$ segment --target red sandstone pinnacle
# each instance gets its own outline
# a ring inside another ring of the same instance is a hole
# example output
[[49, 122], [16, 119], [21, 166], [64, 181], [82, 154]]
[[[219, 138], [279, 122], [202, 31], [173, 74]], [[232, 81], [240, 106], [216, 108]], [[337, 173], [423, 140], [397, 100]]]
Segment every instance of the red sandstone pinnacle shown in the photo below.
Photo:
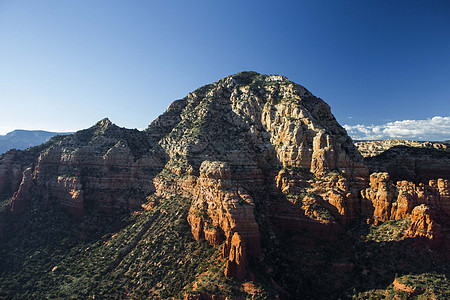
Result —
[[224, 239], [230, 238], [234, 232], [238, 232], [247, 245], [247, 251], [252, 255], [259, 256], [261, 253], [259, 237], [259, 228], [255, 220], [253, 211], [254, 205], [252, 197], [242, 188], [236, 187], [234, 182], [229, 178], [230, 174], [229, 167], [222, 162], [203, 161], [200, 170], [200, 176], [192, 183], [192, 178], [179, 179], [175, 186], [165, 186], [165, 194], [169, 188], [178, 191], [180, 191], [188, 197], [192, 197], [194, 200], [189, 211], [188, 221], [191, 226], [191, 231], [195, 239], [206, 238], [210, 244], [216, 246], [221, 244]]
[[450, 208], [450, 190], [448, 180], [441, 179], [435, 180], [431, 180], [428, 185], [422, 183], [417, 185], [407, 181], [400, 181], [395, 185], [390, 181], [388, 173], [374, 173], [370, 175], [370, 187], [361, 191], [362, 199], [361, 210], [363, 214], [368, 216], [373, 219], [375, 223], [384, 222], [390, 220], [400, 220], [410, 216], [415, 208], [422, 204], [431, 205], [441, 209], [445, 213], [449, 214]]
[[389, 180], [389, 173], [374, 173], [370, 175], [370, 187], [366, 189], [361, 191], [362, 199], [363, 197], [362, 209], [362, 213], [367, 215], [372, 216], [376, 223], [386, 221], [390, 219], [391, 215], [391, 211], [393, 199], [396, 197], [396, 192], [393, 188]]
[[405, 235], [413, 238], [425, 238], [429, 241], [431, 245], [435, 246], [439, 246], [442, 242], [444, 237], [444, 233], [442, 227], [440, 223], [442, 221], [439, 215], [439, 211], [425, 204], [421, 204], [421, 205], [414, 208], [411, 215], [411, 224]]
[[239, 234], [235, 232], [232, 237], [227, 239], [225, 246], [224, 244], [223, 255], [225, 258], [228, 257], [226, 268], [223, 274], [228, 278], [233, 277], [239, 280], [243, 280], [247, 272], [247, 263], [245, 247], [245, 243]]

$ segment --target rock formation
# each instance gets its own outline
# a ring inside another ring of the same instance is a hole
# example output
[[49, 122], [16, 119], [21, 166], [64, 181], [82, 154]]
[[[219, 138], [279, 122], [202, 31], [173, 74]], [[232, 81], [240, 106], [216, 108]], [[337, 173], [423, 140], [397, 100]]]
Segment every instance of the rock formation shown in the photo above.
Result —
[[[7, 211], [0, 212], [0, 237], [6, 228], [5, 215], [16, 217], [30, 210], [48, 211], [61, 210], [71, 217], [73, 224], [101, 223], [103, 219], [120, 213], [135, 212], [134, 216], [150, 214], [175, 197], [184, 205], [184, 220], [195, 240], [205, 239], [211, 246], [223, 249], [217, 263], [223, 263], [220, 274], [242, 280], [256, 277], [248, 269], [252, 261], [261, 262], [276, 290], [285, 295], [291, 295], [283, 288], [291, 282], [278, 284], [274, 274], [280, 274], [285, 266], [274, 253], [289, 243], [298, 242], [305, 230], [326, 243], [335, 243], [347, 224], [362, 215], [376, 224], [392, 220], [411, 218], [411, 224], [405, 235], [412, 238], [423, 238], [435, 241], [445, 239], [446, 215], [450, 214], [449, 162], [447, 154], [404, 148], [392, 148], [380, 155], [366, 160], [372, 175], [347, 133], [335, 120], [328, 105], [301, 86], [281, 76], [242, 72], [205, 86], [172, 103], [167, 110], [143, 131], [120, 128], [104, 118], [92, 127], [67, 136], [59, 136], [40, 146], [22, 151], [12, 150], [0, 156], [0, 200], [12, 198]], [[152, 218], [141, 224], [131, 243], [120, 254], [106, 272], [114, 269], [152, 225]], [[357, 268], [357, 261], [332, 258], [325, 267], [349, 273]], [[293, 255], [302, 255], [305, 249], [290, 245]], [[306, 279], [295, 273], [292, 286]], [[309, 264], [306, 257], [301, 263]], [[294, 287], [294, 295], [300, 295]], [[173, 264], [184, 264], [181, 260]]]
[[0, 156], [0, 194], [11, 194], [16, 191], [17, 191], [22, 180], [23, 172], [28, 166], [28, 164], [32, 164], [32, 158], [30, 162], [29, 156], [18, 150], [11, 150], [6, 153]]
[[[345, 222], [351, 218], [357, 204], [359, 191], [367, 183], [367, 171], [358, 152], [342, 127], [337, 123], [325, 102], [315, 97], [303, 87], [293, 83], [281, 76], [268, 76], [250, 72], [245, 72], [228, 77], [190, 93], [186, 98], [180, 100], [147, 129], [150, 133], [157, 127], [164, 126], [162, 120], [168, 117], [177, 121], [170, 124], [173, 128], [159, 143], [169, 158], [164, 170], [154, 180], [156, 191], [159, 195], [181, 193], [194, 199], [188, 219], [195, 239], [204, 238], [214, 245], [229, 241], [237, 232], [242, 239], [249, 254], [260, 256], [259, 229], [254, 216], [254, 205], [270, 207], [271, 217], [278, 226], [295, 230], [309, 228], [328, 236], [340, 227], [336, 220]], [[299, 172], [287, 172], [288, 169], [300, 170], [308, 175], [302, 177]], [[307, 193], [315, 193], [317, 199], [308, 197]], [[297, 199], [296, 204], [288, 200], [292, 196]]]
[[441, 225], [438, 223], [438, 219], [439, 219], [437, 210], [433, 210], [429, 205], [421, 204], [413, 209], [411, 216], [411, 225], [407, 232], [407, 236], [412, 237], [421, 237], [426, 238], [436, 243], [441, 241], [443, 233]]
[[[226, 244], [226, 255], [229, 259], [228, 275], [243, 277], [246, 254], [261, 257], [260, 234], [254, 211], [256, 205], [269, 210], [272, 221], [281, 228], [296, 230], [308, 228], [327, 237], [342, 229], [340, 224], [345, 224], [358, 208], [359, 190], [367, 185], [367, 171], [357, 150], [343, 128], [335, 120], [328, 105], [305, 89], [281, 76], [270, 76], [249, 72], [242, 72], [196, 90], [183, 99], [176, 101], [143, 132], [120, 128], [105, 119], [88, 129], [51, 141], [30, 162], [34, 167], [21, 174], [27, 166], [13, 166], [11, 157], [18, 154], [11, 152], [2, 156], [0, 186], [4, 190], [17, 191], [10, 209], [18, 213], [32, 196], [38, 198], [38, 206], [44, 211], [57, 204], [75, 219], [82, 219], [87, 211], [95, 210], [109, 216], [116, 210], [133, 210], [141, 208], [147, 196], [153, 193], [162, 197], [179, 194], [193, 199], [188, 219], [195, 239], [204, 238], [212, 245]], [[32, 184], [34, 195], [28, 194]]]
[[245, 247], [245, 243], [236, 231], [231, 238], [226, 242], [224, 249], [224, 257], [228, 258], [226, 263], [225, 276], [229, 277], [233, 276], [239, 280], [244, 280], [247, 270], [247, 264]]
[[355, 141], [355, 145], [363, 156], [364, 157], [371, 157], [376, 156], [395, 146], [405, 146], [417, 148], [421, 148], [434, 149], [444, 151], [450, 151], [450, 147], [448, 143], [444, 142], [424, 142], [408, 140], [400, 139], [388, 139], [386, 140], [360, 141]]
[[432, 148], [419, 148], [403, 146], [395, 146], [377, 156], [364, 158], [369, 169], [370, 173], [381, 172], [388, 172], [392, 180], [396, 181], [405, 180], [417, 183], [420, 182], [425, 183], [430, 180], [440, 178], [449, 180], [450, 178], [450, 151], [445, 151]]
[[33, 184], [32, 179], [32, 167], [28, 167], [23, 173], [22, 181], [19, 187], [17, 192], [15, 192], [11, 200], [10, 207], [10, 211], [14, 214], [18, 214], [22, 212], [26, 209], [28, 203], [31, 198], [30, 192], [32, 184]]
[[413, 209], [418, 206], [424, 204], [431, 205], [442, 210], [445, 214], [450, 214], [449, 207], [449, 181], [444, 179], [430, 180], [428, 184], [421, 183], [417, 184], [403, 180], [397, 182], [395, 186], [391, 181], [388, 173], [374, 173], [370, 175], [370, 187], [361, 191], [362, 199], [362, 213], [373, 218], [376, 224], [390, 220], [400, 220], [405, 218], [411, 216]]
[[[42, 150], [35, 155], [35, 159], [24, 172], [22, 176], [17, 175], [24, 168], [23, 164], [14, 164], [17, 156], [30, 156], [30, 151], [9, 151], [1, 157], [3, 162], [0, 166], [3, 175], [0, 179], [0, 185], [3, 191], [16, 190], [11, 203], [11, 211], [15, 213], [22, 212], [33, 197], [37, 198], [39, 209], [46, 210], [53, 206], [58, 205], [70, 215], [77, 219], [83, 218], [87, 209], [95, 210], [110, 216], [115, 210], [132, 210], [140, 208], [146, 195], [154, 191], [152, 179], [164, 165], [164, 156], [155, 154], [156, 150], [150, 145], [150, 138], [140, 131], [120, 128], [111, 123], [108, 119], [104, 119], [91, 128], [66, 136], [60, 136], [56, 141], [52, 140], [46, 145], [41, 146]], [[33, 184], [35, 193], [30, 195], [30, 188]], [[23, 182], [18, 186], [18, 178]]]

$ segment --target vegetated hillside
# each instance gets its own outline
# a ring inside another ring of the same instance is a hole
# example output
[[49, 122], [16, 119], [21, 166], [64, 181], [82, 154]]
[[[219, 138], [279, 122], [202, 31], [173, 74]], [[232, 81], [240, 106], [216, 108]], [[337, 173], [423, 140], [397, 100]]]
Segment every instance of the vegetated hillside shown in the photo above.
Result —
[[425, 182], [392, 181], [389, 174], [380, 172], [369, 175], [367, 166], [345, 131], [336, 121], [327, 104], [302, 87], [278, 75], [267, 76], [252, 72], [241, 72], [205, 86], [176, 101], [144, 131], [119, 128], [106, 118], [88, 129], [63, 137], [59, 136], [40, 146], [23, 151], [10, 151], [0, 156], [0, 191], [3, 209], [0, 215], [0, 298], [93, 298], [118, 299], [139, 298], [226, 299], [333, 299], [345, 297], [368, 298], [375, 295], [418, 295], [441, 298], [449, 296], [448, 271], [450, 192], [448, 180], [436, 178]]
[[55, 135], [69, 134], [71, 133], [64, 133], [50, 132], [39, 130], [15, 130], [4, 135], [0, 135], [0, 154], [1, 154], [11, 149], [15, 149], [22, 150], [31, 147], [39, 145], [46, 142]]

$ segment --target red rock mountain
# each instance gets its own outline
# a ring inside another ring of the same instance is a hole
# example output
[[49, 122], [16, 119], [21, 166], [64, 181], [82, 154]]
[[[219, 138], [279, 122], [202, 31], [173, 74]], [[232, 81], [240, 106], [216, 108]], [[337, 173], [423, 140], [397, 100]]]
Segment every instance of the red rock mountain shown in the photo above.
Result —
[[[89, 216], [95, 216], [99, 225], [101, 220], [120, 212], [138, 212], [144, 209], [151, 210], [160, 203], [179, 195], [191, 200], [187, 218], [192, 236], [197, 240], [205, 239], [212, 246], [220, 248], [225, 264], [224, 275], [241, 280], [254, 276], [249, 270], [250, 261], [267, 261], [274, 254], [268, 255], [269, 244], [282, 244], [281, 236], [294, 231], [294, 236], [306, 230], [322, 239], [333, 241], [346, 232], [346, 226], [363, 215], [371, 222], [378, 224], [391, 220], [400, 220], [411, 217], [411, 225], [404, 235], [408, 237], [422, 237], [434, 240], [445, 240], [447, 232], [442, 229], [450, 212], [449, 181], [436, 178], [426, 183], [402, 181], [392, 183], [388, 173], [375, 173], [369, 176], [369, 170], [350, 138], [333, 116], [328, 105], [301, 86], [280, 75], [261, 75], [254, 72], [242, 72], [203, 87], [176, 101], [144, 131], [132, 130], [118, 127], [105, 118], [92, 127], [67, 136], [57, 136], [44, 145], [22, 151], [10, 151], [0, 156], [0, 195], [12, 195], [7, 213], [18, 217], [28, 210], [46, 211], [55, 207], [61, 208], [75, 223], [83, 224]], [[288, 298], [292, 296], [292, 290], [287, 291], [272, 278], [275, 289]], [[335, 266], [344, 266], [343, 270], [352, 269], [351, 265], [340, 262]], [[7, 225], [0, 215], [0, 232]], [[273, 263], [265, 263], [270, 274]]]

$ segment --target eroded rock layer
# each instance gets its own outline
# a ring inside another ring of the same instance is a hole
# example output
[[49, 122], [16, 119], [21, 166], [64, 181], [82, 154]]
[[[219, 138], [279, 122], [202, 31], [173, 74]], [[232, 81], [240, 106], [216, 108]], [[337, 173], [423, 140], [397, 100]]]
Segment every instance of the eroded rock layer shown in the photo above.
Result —
[[291, 82], [282, 76], [268, 76], [250, 72], [245, 72], [228, 77], [190, 93], [186, 98], [180, 100], [146, 130], [150, 132], [162, 124], [161, 120], [167, 116], [180, 121], [172, 124], [173, 128], [159, 143], [170, 158], [164, 169], [154, 180], [157, 193], [161, 196], [179, 193], [194, 199], [188, 218], [195, 239], [204, 238], [214, 246], [225, 242], [227, 248], [235, 233], [242, 239], [243, 251], [256, 256], [261, 256], [259, 227], [254, 216], [255, 205], [264, 207], [270, 211], [268, 216], [277, 227], [293, 230], [309, 229], [321, 235], [330, 236], [342, 229], [341, 224], [346, 223], [359, 208], [358, 196], [360, 189], [366, 187], [368, 174], [361, 157], [343, 128], [335, 120], [328, 105], [301, 86]]
[[[11, 176], [0, 177], [0, 186], [5, 190], [16, 189], [11, 202], [10, 209], [15, 214], [20, 213], [29, 205], [43, 210], [47, 210], [52, 206], [59, 206], [75, 219], [82, 219], [87, 210], [97, 211], [110, 216], [114, 211], [121, 210], [127, 211], [140, 208], [145, 196], [154, 191], [152, 179], [164, 167], [164, 156], [155, 149], [149, 142], [150, 138], [144, 133], [117, 127], [105, 118], [92, 127], [69, 136], [59, 137], [59, 140], [53, 140], [36, 155], [36, 159], [21, 173], [24, 166], [11, 163], [11, 157], [20, 155], [15, 152], [7, 152], [3, 157], [3, 172]], [[20, 184], [17, 188], [18, 177], [22, 179]], [[22, 176], [18, 176], [19, 171]]]
[[[309, 230], [317, 236], [334, 239], [355, 216], [361, 213], [377, 223], [411, 217], [421, 204], [432, 205], [446, 214], [450, 213], [449, 186], [446, 176], [420, 184], [400, 179], [395, 185], [390, 180], [399, 178], [399, 174], [375, 173], [370, 176], [360, 154], [345, 131], [336, 121], [326, 103], [302, 87], [279, 75], [270, 76], [249, 72], [242, 72], [203, 87], [176, 101], [144, 131], [131, 130], [118, 127], [105, 118], [90, 128], [71, 135], [57, 137], [42, 146], [23, 151], [9, 151], [0, 157], [0, 195], [11, 198], [8, 211], [13, 214], [19, 214], [30, 208], [46, 211], [58, 206], [75, 220], [81, 221], [90, 216], [110, 216], [118, 212], [126, 212], [144, 209], [151, 210], [161, 201], [175, 195], [181, 195], [192, 200], [187, 219], [194, 239], [204, 239], [214, 247], [223, 247], [222, 255], [226, 262], [225, 275], [243, 279], [247, 273], [248, 257], [264, 260], [261, 242], [261, 228], [269, 232], [269, 239], [277, 240], [276, 232]], [[433, 172], [421, 170], [425, 162], [418, 163], [414, 158], [414, 170], [408, 163], [404, 164], [415, 178], [428, 176]], [[434, 236], [418, 220], [409, 232], [412, 237], [420, 228], [427, 237]], [[370, 166], [375, 170], [386, 168], [381, 162], [375, 161]], [[439, 174], [447, 171], [436, 165]], [[388, 163], [387, 168], [395, 168]]]
[[376, 156], [364, 158], [369, 169], [370, 173], [383, 172], [388, 172], [393, 181], [398, 181], [405, 180], [417, 183], [420, 182], [426, 183], [430, 180], [440, 178], [450, 180], [450, 152], [447, 150], [432, 148], [419, 148], [404, 146], [395, 146]]
[[388, 173], [374, 173], [370, 175], [370, 187], [362, 191], [362, 210], [363, 214], [373, 217], [374, 223], [384, 222], [390, 220], [400, 220], [410, 216], [414, 208], [423, 204], [431, 205], [441, 210], [445, 213], [450, 215], [450, 199], [449, 195], [450, 191], [449, 185], [449, 181], [444, 179], [430, 180], [428, 184], [421, 183], [417, 184], [403, 180], [398, 182], [394, 185], [390, 178]]
[[445, 142], [423, 142], [410, 140], [398, 139], [388, 139], [386, 140], [360, 141], [356, 141], [355, 144], [358, 149], [364, 157], [371, 157], [376, 156], [393, 147], [398, 146], [405, 146], [417, 148], [421, 148], [434, 149], [444, 151], [450, 151], [450, 145]]
[[303, 87], [277, 75], [270, 76], [249, 72], [242, 72], [203, 87], [176, 101], [143, 132], [119, 128], [106, 119], [87, 129], [65, 137], [59, 137], [42, 146], [26, 164], [17, 164], [14, 158], [30, 151], [9, 152], [2, 156], [0, 167], [0, 190], [7, 192], [15, 192], [10, 208], [12, 212], [19, 213], [29, 205], [44, 210], [57, 205], [76, 219], [81, 219], [92, 210], [108, 216], [115, 212], [140, 209], [149, 195], [167, 196], [179, 194], [193, 198], [188, 218], [195, 239], [205, 238], [212, 245], [218, 246], [224, 243], [231, 261], [227, 274], [242, 277], [242, 265], [234, 258], [249, 255], [261, 257], [260, 230], [254, 214], [256, 206], [267, 211], [272, 223], [281, 228], [292, 230], [310, 229], [320, 235], [331, 236], [342, 228], [359, 208], [359, 190], [366, 187], [368, 174], [361, 156], [344, 130], [336, 121], [326, 103], [313, 95]]

